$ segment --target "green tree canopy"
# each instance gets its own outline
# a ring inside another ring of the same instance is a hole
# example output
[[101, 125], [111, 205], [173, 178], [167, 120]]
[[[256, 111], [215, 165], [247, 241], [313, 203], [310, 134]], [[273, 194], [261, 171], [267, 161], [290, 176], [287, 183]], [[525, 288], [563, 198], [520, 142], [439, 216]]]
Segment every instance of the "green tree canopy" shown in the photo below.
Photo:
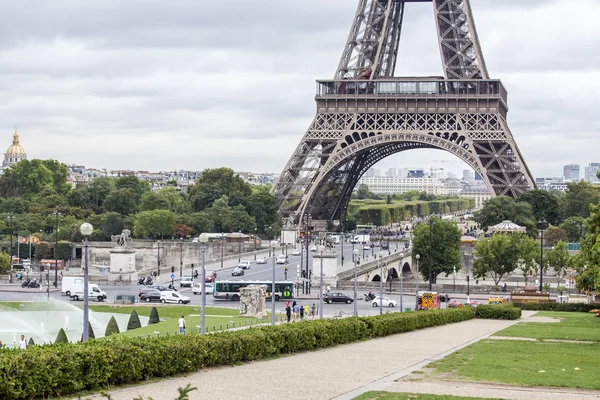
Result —
[[572, 262], [572, 257], [566, 248], [566, 243], [562, 241], [559, 241], [552, 250], [547, 251], [545, 257], [547, 260], [548, 264], [554, 271], [556, 275], [559, 285], [566, 275], [567, 271], [566, 272], [567, 267], [571, 266]]
[[143, 194], [144, 193], [151, 190], [149, 182], [143, 181], [133, 175], [129, 175], [127, 176], [119, 177], [114, 181], [114, 185], [117, 190], [122, 189], [131, 189], [133, 192], [136, 204], [138, 204]]
[[558, 199], [556, 197], [544, 190], [534, 189], [521, 195], [518, 199], [519, 202], [526, 202], [531, 205], [534, 218], [537, 221], [544, 219], [549, 223], [556, 226], [560, 221], [560, 212]]
[[580, 217], [587, 218], [590, 214], [590, 206], [598, 203], [600, 196], [600, 187], [597, 186], [582, 180], [578, 182], [567, 183], [567, 190], [563, 199], [561, 207], [562, 218], [566, 219], [570, 217]]
[[211, 206], [217, 200], [226, 195], [230, 206], [243, 205], [245, 201], [252, 193], [251, 187], [230, 168], [217, 168], [215, 169], [208, 169], [204, 170], [200, 178], [192, 185], [188, 189], [189, 197], [192, 203], [192, 206], [195, 211], [201, 211]]
[[579, 242], [584, 235], [587, 234], [587, 226], [584, 217], [569, 217], [562, 222], [558, 227], [564, 230], [567, 237], [568, 242], [574, 243], [575, 242]]
[[104, 209], [109, 212], [114, 212], [124, 216], [128, 215], [135, 214], [137, 208], [136, 195], [133, 189], [127, 188], [122, 188], [111, 191], [105, 199], [104, 204]]
[[489, 274], [493, 280], [496, 286], [504, 276], [511, 273], [518, 267], [519, 257], [519, 252], [515, 250], [519, 248], [520, 235], [508, 235], [496, 233], [489, 238], [485, 238], [477, 242], [475, 249], [475, 257], [473, 271], [473, 275], [477, 280], [485, 277]]
[[176, 222], [175, 214], [170, 211], [164, 210], [156, 210], [152, 211], [145, 211], [141, 212], [136, 215], [133, 230], [133, 234], [137, 237], [163, 238], [165, 236], [171, 236], [173, 233], [173, 228]]
[[556, 227], [549, 227], [544, 233], [544, 246], [554, 246], [560, 241], [566, 241], [567, 239], [566, 231], [560, 228]]
[[278, 208], [278, 204], [277, 200], [270, 192], [268, 187], [262, 186], [256, 186], [252, 188], [252, 194], [246, 201], [246, 208], [249, 215], [254, 217], [259, 234], [263, 234], [266, 233], [267, 227], [276, 223], [278, 218], [277, 214]]
[[372, 199], [379, 200], [382, 198], [381, 197], [370, 191], [368, 185], [364, 184], [360, 184], [358, 189], [356, 193], [356, 198], [359, 199]]
[[29, 160], [25, 159], [5, 169], [3, 173], [6, 178], [12, 182], [16, 191], [22, 196], [28, 199], [42, 192], [45, 188], [49, 188], [58, 194], [64, 196], [70, 191], [70, 186], [67, 181], [68, 171], [66, 165], [53, 160], [41, 160], [37, 159]]
[[425, 280], [429, 280], [429, 270], [431, 267], [432, 275], [432, 283], [436, 282], [437, 275], [443, 272], [447, 276], [453, 272], [455, 266], [457, 270], [461, 267], [460, 252], [460, 242], [461, 234], [460, 230], [454, 222], [443, 220], [437, 217], [430, 217], [430, 223], [419, 224], [414, 228], [413, 255], [420, 254], [420, 272]]
[[5, 252], [1, 252], [0, 255], [0, 274], [5, 274], [9, 272], [10, 270], [10, 256], [9, 254]]
[[120, 214], [113, 212], [109, 212], [104, 215], [104, 220], [102, 223], [102, 232], [105, 237], [110, 238], [110, 236], [115, 235], [121, 234], [124, 228], [123, 220]]
[[474, 220], [480, 224], [483, 229], [487, 229], [489, 227], [497, 224], [505, 220], [509, 220], [521, 226], [527, 227], [528, 234], [533, 235], [537, 234], [536, 225], [537, 221], [533, 213], [532, 206], [526, 202], [517, 202], [512, 198], [505, 196], [498, 196], [485, 202], [484, 207], [474, 215]]

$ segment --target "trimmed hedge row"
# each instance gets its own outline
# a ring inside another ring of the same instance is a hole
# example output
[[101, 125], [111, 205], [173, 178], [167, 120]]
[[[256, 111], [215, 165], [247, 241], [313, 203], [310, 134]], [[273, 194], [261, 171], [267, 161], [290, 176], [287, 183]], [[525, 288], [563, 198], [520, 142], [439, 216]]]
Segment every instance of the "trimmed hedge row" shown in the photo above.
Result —
[[483, 319], [496, 319], [511, 320], [515, 320], [520, 318], [522, 314], [522, 310], [520, 308], [503, 305], [478, 305], [476, 308], [476, 317]]
[[523, 310], [540, 311], [552, 311], [575, 312], [588, 312], [594, 309], [600, 309], [600, 303], [594, 303], [590, 304], [582, 303], [560, 303], [549, 302], [545, 303], [511, 303], [515, 306]]
[[164, 336], [153, 338], [116, 338], [109, 340], [92, 340], [87, 342], [49, 345], [31, 347], [26, 350], [13, 349], [0, 352], [0, 398], [25, 399], [36, 397], [63, 396], [80, 391], [133, 383], [152, 378], [169, 376], [196, 371], [205, 367], [224, 365], [267, 358], [283, 354], [300, 352], [430, 327], [469, 320], [475, 317], [475, 310], [470, 307], [463, 308], [387, 314], [381, 316], [309, 321], [299, 323], [259, 327], [243, 330], [205, 335], [188, 335]]

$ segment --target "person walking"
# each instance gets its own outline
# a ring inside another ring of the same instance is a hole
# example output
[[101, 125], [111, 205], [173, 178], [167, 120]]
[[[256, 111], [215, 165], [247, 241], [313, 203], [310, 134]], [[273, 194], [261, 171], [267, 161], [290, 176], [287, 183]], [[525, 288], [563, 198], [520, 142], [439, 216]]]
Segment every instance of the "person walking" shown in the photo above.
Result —
[[21, 335], [21, 340], [19, 342], [19, 348], [23, 350], [27, 348], [27, 342], [24, 335]]
[[302, 320], [304, 316], [304, 307], [299, 307], [300, 319]]
[[287, 322], [290, 323], [291, 317], [291, 308], [289, 302], [287, 302], [285, 303], [286, 307], [286, 312]]
[[315, 316], [316, 310], [316, 306], [314, 302], [311, 308], [311, 314], [313, 321]]
[[298, 317], [299, 311], [300, 313], [300, 308], [298, 304], [297, 304], [294, 300], [292, 309], [294, 314], [294, 319], [295, 321]]
[[179, 332], [180, 334], [184, 334], [185, 332], [185, 320], [183, 314], [180, 319], [178, 321]]
[[304, 314], [308, 319], [309, 311], [309, 307], [306, 303], [303, 307], [304, 309]]

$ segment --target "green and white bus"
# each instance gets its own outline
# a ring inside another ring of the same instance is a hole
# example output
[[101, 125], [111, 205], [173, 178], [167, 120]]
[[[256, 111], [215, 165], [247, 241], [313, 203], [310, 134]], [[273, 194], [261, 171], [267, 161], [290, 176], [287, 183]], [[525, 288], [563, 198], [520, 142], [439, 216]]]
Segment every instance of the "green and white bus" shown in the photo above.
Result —
[[[271, 281], [218, 281], [213, 284], [213, 295], [215, 299], [219, 299], [236, 301], [240, 301], [240, 289], [250, 285], [266, 285], [267, 289], [266, 296], [267, 300], [271, 298], [271, 288], [272, 286]], [[282, 299], [285, 300], [294, 298], [294, 283], [289, 281], [275, 281], [275, 300], [278, 301]]]

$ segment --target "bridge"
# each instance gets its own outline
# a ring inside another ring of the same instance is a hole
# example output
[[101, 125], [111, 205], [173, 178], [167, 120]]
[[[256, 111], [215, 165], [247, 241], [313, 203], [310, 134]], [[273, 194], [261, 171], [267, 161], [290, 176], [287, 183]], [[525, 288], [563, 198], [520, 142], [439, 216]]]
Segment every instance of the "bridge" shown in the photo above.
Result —
[[[387, 281], [389, 277], [394, 279], [398, 279], [401, 272], [405, 278], [416, 276], [416, 266], [413, 266], [412, 257], [412, 246], [406, 249], [398, 250], [388, 255], [365, 262], [361, 262], [357, 267], [357, 280], [361, 281], [380, 282], [380, 262], [382, 265], [384, 281]], [[349, 281], [354, 279], [354, 264], [351, 267], [338, 272], [337, 275], [338, 281]]]

